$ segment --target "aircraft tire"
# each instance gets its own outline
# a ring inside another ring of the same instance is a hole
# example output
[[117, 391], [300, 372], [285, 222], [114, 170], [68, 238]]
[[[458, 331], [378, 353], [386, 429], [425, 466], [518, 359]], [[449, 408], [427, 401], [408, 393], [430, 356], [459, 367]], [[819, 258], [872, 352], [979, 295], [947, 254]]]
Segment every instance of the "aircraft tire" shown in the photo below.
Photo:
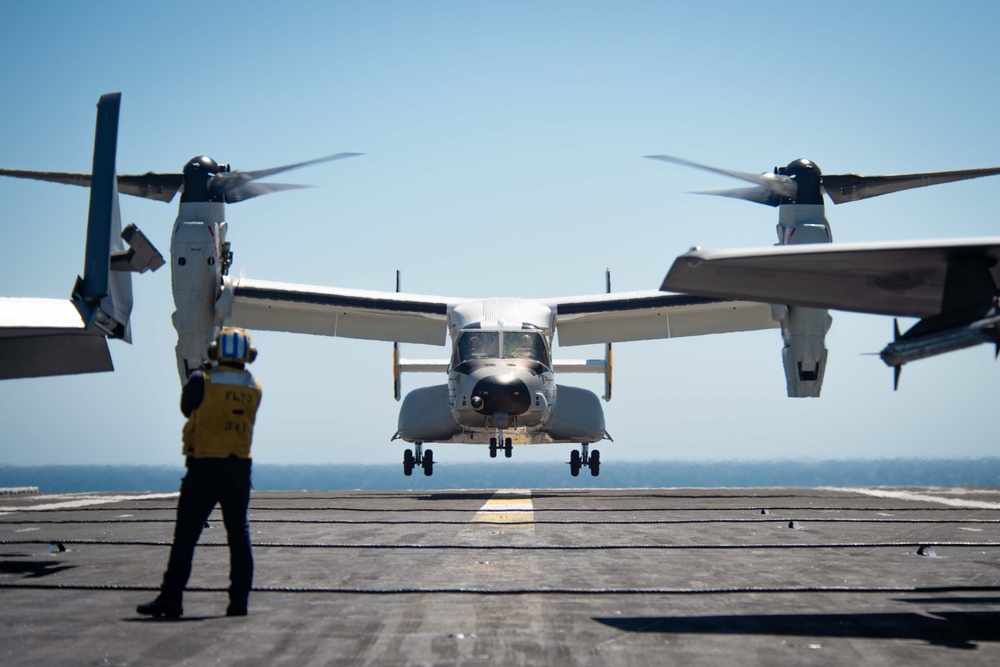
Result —
[[570, 456], [570, 463], [569, 461], [571, 475], [574, 477], [580, 476], [579, 475], [581, 467], [581, 461], [580, 452], [577, 450], [572, 450]]

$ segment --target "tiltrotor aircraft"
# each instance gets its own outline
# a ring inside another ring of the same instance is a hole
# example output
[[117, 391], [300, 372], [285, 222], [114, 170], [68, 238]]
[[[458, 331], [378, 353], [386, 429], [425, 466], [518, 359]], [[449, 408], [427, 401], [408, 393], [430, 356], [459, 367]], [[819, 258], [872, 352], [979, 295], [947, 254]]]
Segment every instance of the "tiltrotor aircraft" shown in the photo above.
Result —
[[[600, 400], [593, 392], [555, 382], [556, 373], [592, 372], [605, 374], [604, 400], [611, 400], [611, 343], [775, 328], [774, 309], [767, 304], [654, 290], [612, 293], [609, 283], [604, 294], [557, 298], [458, 298], [401, 293], [372, 291], [249, 280], [228, 275], [232, 257], [224, 206], [263, 194], [301, 186], [259, 183], [257, 179], [307, 165], [357, 155], [342, 153], [307, 162], [251, 172], [233, 171], [207, 157], [192, 158], [181, 173], [153, 173], [117, 177], [120, 192], [168, 202], [180, 191], [179, 211], [171, 237], [172, 286], [175, 304], [173, 323], [178, 334], [177, 361], [180, 379], [205, 362], [207, 346], [220, 325], [394, 342], [394, 387], [397, 400], [401, 399], [400, 378], [403, 372], [447, 372], [445, 383], [412, 391], [403, 398], [395, 438], [414, 444], [404, 452], [404, 473], [410, 475], [417, 466], [430, 476], [435, 462], [427, 443], [462, 443], [488, 445], [492, 457], [502, 450], [508, 458], [514, 444], [579, 443], [580, 449], [571, 451], [570, 472], [576, 477], [585, 466], [595, 477], [600, 472], [600, 453], [589, 446], [608, 437]], [[561, 346], [604, 343], [604, 360], [553, 360], [552, 345], [556, 335]], [[397, 343], [446, 345], [450, 336], [450, 359], [400, 360]], [[822, 368], [804, 354], [812, 349], [786, 345], [786, 366], [796, 368], [796, 383], [812, 375], [821, 382]], [[0, 174], [81, 185], [89, 184], [91, 175], [0, 170]], [[803, 222], [792, 235], [813, 233]], [[815, 332], [793, 329], [791, 334], [809, 336]]]
[[[427, 443], [468, 443], [488, 445], [492, 457], [502, 450], [509, 458], [514, 444], [557, 443], [580, 444], [571, 452], [570, 471], [575, 477], [585, 466], [595, 477], [600, 471], [600, 453], [589, 446], [608, 438], [601, 402], [594, 392], [556, 383], [556, 373], [604, 373], [606, 401], [611, 397], [611, 343], [770, 328], [776, 327], [768, 305], [665, 293], [659, 290], [617, 293], [606, 292], [598, 295], [545, 299], [444, 297], [401, 293], [370, 291], [249, 280], [228, 275], [233, 253], [227, 237], [226, 204], [241, 202], [259, 195], [301, 186], [260, 183], [259, 179], [298, 167], [357, 155], [342, 153], [307, 162], [250, 172], [234, 171], [205, 156], [190, 160], [182, 172], [117, 176], [118, 190], [123, 193], [168, 202], [180, 191], [179, 211], [171, 235], [171, 262], [177, 366], [181, 381], [205, 362], [208, 345], [221, 325], [394, 342], [394, 387], [397, 400], [403, 398], [395, 437], [414, 445], [404, 452], [404, 472], [409, 475], [417, 466], [430, 476], [435, 462]], [[552, 347], [556, 334], [561, 345], [606, 344], [604, 360], [553, 360]], [[450, 335], [451, 358], [430, 361], [399, 359], [398, 343], [445, 345]], [[90, 174], [0, 170], [2, 175], [87, 186], [92, 182]], [[402, 397], [400, 375], [406, 372], [446, 372], [445, 383], [417, 389]]]
[[[114, 370], [107, 339], [112, 338], [131, 342], [130, 318], [132, 307], [131, 273], [157, 269], [164, 264], [163, 258], [134, 224], [121, 229], [115, 173], [120, 94], [101, 96], [98, 106], [93, 161], [93, 179], [87, 174], [87, 184], [91, 186], [83, 278], [78, 277], [69, 299], [0, 297], [0, 379], [64, 375]], [[130, 245], [126, 251], [123, 240]]]
[[828, 354], [824, 342], [831, 320], [826, 308], [923, 318], [902, 336], [896, 326], [895, 340], [880, 353], [883, 360], [894, 369], [897, 388], [901, 366], [906, 362], [982, 343], [995, 342], [1000, 353], [1000, 311], [996, 308], [1000, 277], [1000, 238], [890, 243], [834, 244], [824, 210], [823, 192], [838, 204], [920, 187], [1000, 174], [1000, 167], [953, 171], [875, 176], [823, 174], [815, 163], [803, 158], [761, 175], [721, 169], [662, 155], [648, 157], [756, 183], [754, 187], [702, 192], [736, 198], [779, 207], [778, 246], [713, 252], [696, 248], [676, 260], [660, 288], [718, 298], [749, 299], [788, 305], [774, 306], [775, 319], [780, 320], [785, 343], [784, 358], [789, 395], [818, 395]]

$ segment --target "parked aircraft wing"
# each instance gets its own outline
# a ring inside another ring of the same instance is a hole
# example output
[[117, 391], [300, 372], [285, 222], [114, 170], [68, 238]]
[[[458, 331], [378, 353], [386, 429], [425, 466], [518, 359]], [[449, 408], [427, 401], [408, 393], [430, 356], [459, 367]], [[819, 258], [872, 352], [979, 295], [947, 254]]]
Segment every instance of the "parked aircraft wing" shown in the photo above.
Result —
[[68, 299], [0, 298], [0, 379], [9, 379], [110, 371], [113, 366], [106, 339], [102, 332], [88, 327], [76, 306]]
[[226, 324], [261, 330], [281, 331], [362, 339], [440, 345], [446, 344], [448, 307], [455, 302], [444, 298], [393, 292], [370, 291], [300, 285], [274, 282], [241, 279], [228, 284], [225, 289], [231, 291], [232, 304], [230, 314], [223, 309]]
[[1000, 236], [964, 239], [824, 245], [780, 246], [724, 251], [694, 250], [677, 258], [662, 284], [662, 290], [676, 290], [718, 298], [751, 299], [795, 305], [901, 316], [928, 317], [941, 313], [945, 279], [949, 265], [957, 260], [982, 257], [990, 263], [994, 282], [1000, 286]]
[[559, 344], [566, 346], [667, 338], [775, 328], [779, 325], [772, 319], [770, 306], [765, 304], [719, 299], [649, 290], [645, 291], [611, 293], [589, 296], [540, 300], [555, 308]]

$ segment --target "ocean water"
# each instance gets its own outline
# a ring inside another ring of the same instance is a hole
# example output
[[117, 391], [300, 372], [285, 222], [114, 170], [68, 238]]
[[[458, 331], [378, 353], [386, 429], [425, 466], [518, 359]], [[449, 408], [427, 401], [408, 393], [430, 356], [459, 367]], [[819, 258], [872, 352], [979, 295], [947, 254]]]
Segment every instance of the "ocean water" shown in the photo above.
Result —
[[[592, 477], [586, 469], [574, 479], [565, 463], [518, 463], [499, 459], [482, 463], [436, 464], [433, 477], [424, 477], [418, 468], [411, 477], [404, 477], [401, 464], [359, 465], [355, 464], [295, 465], [254, 464], [253, 485], [257, 491], [334, 490], [372, 490], [504, 488], [708, 488], [859, 486], [953, 486], [1000, 487], [1000, 458], [979, 459], [895, 459], [856, 461], [759, 461], [695, 462], [685, 461], [603, 462], [600, 476]], [[0, 488], [34, 486], [42, 493], [176, 491], [184, 472], [183, 466], [73, 466], [13, 466], [0, 464]]]

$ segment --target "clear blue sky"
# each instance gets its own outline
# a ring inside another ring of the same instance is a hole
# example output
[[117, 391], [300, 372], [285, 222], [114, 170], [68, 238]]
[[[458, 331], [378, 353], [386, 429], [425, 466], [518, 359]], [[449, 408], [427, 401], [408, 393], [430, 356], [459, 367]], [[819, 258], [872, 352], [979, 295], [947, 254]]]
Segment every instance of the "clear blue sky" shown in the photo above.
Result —
[[[399, 268], [406, 292], [467, 296], [559, 296], [602, 292], [604, 267], [611, 267], [615, 290], [656, 289], [674, 257], [694, 245], [718, 248], [773, 244], [776, 209], [685, 193], [739, 183], [640, 158], [663, 152], [732, 169], [761, 172], [805, 156], [829, 173], [898, 173], [1000, 165], [999, 6], [994, 3], [867, 2], [823, 3], [507, 2], [74, 3], [46, 2], [0, 4], [0, 166], [15, 168], [89, 171], [96, 99], [104, 92], [123, 92], [118, 172], [178, 171], [190, 157], [204, 153], [242, 169], [257, 169], [349, 150], [367, 155], [294, 173], [285, 180], [318, 186], [228, 207], [236, 271], [258, 279], [391, 291]], [[605, 411], [613, 442], [602, 445], [603, 460], [687, 459], [708, 460], [983, 456], [997, 453], [994, 416], [1000, 369], [986, 346], [908, 365], [894, 394], [891, 371], [873, 356], [891, 338], [892, 318], [835, 313], [822, 399], [786, 399], [778, 331], [616, 345], [614, 398]], [[115, 374], [0, 382], [0, 463], [178, 463], [181, 426], [169, 270], [135, 279], [134, 345], [112, 342]], [[392, 399], [391, 345], [384, 343], [260, 332], [255, 370], [265, 387], [254, 458], [268, 463], [397, 462], [404, 446], [393, 442], [398, 406]], [[2, 178], [0, 189], [0, 295], [66, 297], [82, 267], [87, 190]], [[836, 242], [996, 235], [997, 178], [902, 193], [827, 209]], [[123, 222], [136, 222], [165, 254], [177, 206], [122, 197]], [[483, 447], [436, 445], [437, 460], [492, 463]], [[567, 460], [569, 445], [516, 449], [518, 460]], [[446, 349], [403, 346], [406, 357], [446, 356]], [[561, 379], [600, 391], [598, 375]], [[408, 374], [403, 390], [444, 378]], [[598, 356], [600, 348], [570, 348], [562, 357]]]

